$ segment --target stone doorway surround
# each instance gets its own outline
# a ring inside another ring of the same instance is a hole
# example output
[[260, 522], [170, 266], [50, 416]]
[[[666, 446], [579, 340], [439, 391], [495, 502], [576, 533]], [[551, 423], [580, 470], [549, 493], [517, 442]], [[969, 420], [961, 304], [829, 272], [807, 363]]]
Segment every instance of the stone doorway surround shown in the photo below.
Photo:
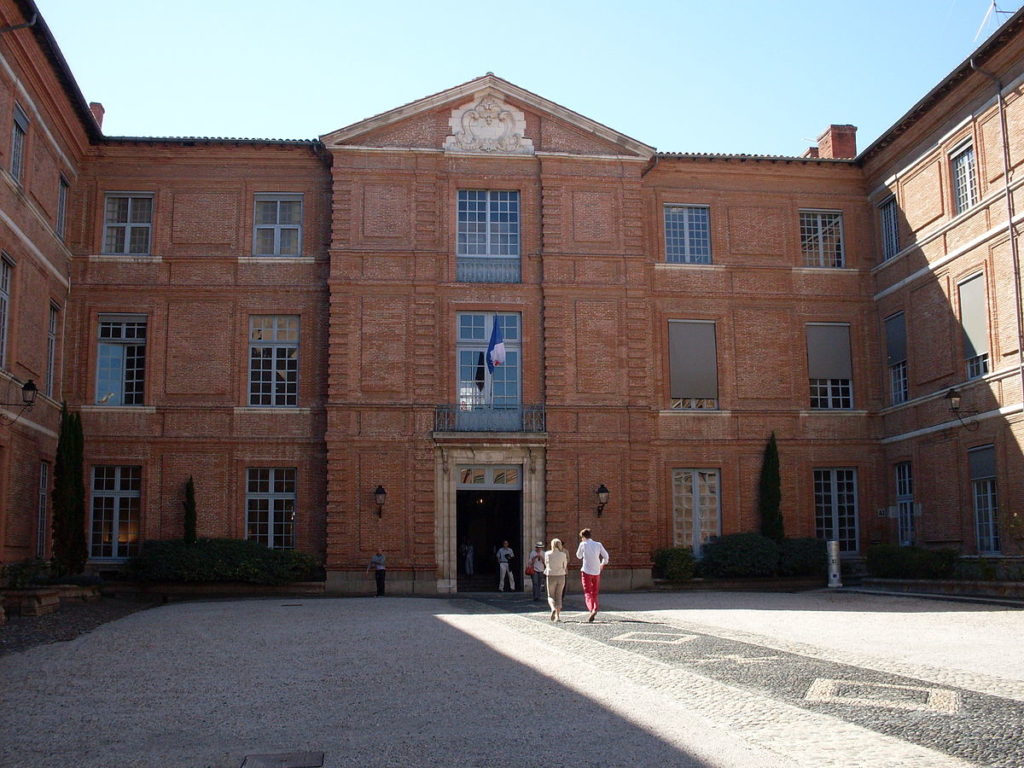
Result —
[[545, 450], [543, 446], [518, 443], [496, 444], [458, 444], [447, 443], [437, 446], [435, 454], [435, 543], [437, 555], [437, 591], [441, 594], [454, 594], [457, 590], [458, 575], [457, 562], [457, 467], [461, 465], [494, 465], [517, 466], [521, 467], [522, 487], [522, 536], [524, 541], [544, 540], [546, 531], [545, 518]]

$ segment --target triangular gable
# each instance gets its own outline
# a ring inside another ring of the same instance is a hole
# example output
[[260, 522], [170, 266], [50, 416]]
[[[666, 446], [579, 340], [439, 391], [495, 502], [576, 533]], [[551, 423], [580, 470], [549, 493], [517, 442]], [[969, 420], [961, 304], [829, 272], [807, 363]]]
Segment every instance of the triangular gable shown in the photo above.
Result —
[[459, 86], [405, 105], [322, 136], [321, 140], [327, 148], [349, 146], [428, 148], [454, 153], [509, 155], [530, 155], [540, 151], [623, 156], [647, 159], [654, 155], [655, 149], [493, 75], [488, 74]]

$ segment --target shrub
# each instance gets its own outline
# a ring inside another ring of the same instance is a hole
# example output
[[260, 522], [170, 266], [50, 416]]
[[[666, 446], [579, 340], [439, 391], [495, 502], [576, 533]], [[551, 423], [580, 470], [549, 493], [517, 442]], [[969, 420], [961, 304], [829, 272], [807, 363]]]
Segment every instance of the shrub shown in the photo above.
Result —
[[653, 555], [654, 566], [653, 571], [654, 578], [662, 578], [672, 581], [686, 581], [693, 577], [696, 564], [691, 548], [676, 547], [657, 550]]
[[786, 538], [779, 543], [779, 574], [783, 576], [820, 576], [824, 578], [827, 574], [828, 564], [827, 544], [824, 539], [810, 538]]
[[870, 547], [866, 554], [866, 568], [872, 576], [883, 578], [936, 579], [951, 578], [956, 568], [959, 556], [955, 550], [949, 549], [930, 550], [917, 547], [902, 547], [895, 545], [881, 544]]
[[722, 536], [705, 546], [700, 567], [702, 574], [714, 577], [737, 577], [770, 576], [775, 575], [779, 560], [779, 546], [774, 540], [757, 533], [741, 533]]
[[132, 577], [140, 581], [157, 582], [242, 582], [271, 585], [320, 578], [322, 571], [316, 560], [310, 555], [292, 550], [270, 549], [256, 542], [232, 539], [199, 539], [192, 545], [178, 539], [146, 542], [139, 556], [130, 561], [129, 570]]
[[35, 558], [0, 566], [0, 584], [12, 589], [21, 589], [45, 583], [49, 575], [49, 566], [47, 562], [39, 558]]

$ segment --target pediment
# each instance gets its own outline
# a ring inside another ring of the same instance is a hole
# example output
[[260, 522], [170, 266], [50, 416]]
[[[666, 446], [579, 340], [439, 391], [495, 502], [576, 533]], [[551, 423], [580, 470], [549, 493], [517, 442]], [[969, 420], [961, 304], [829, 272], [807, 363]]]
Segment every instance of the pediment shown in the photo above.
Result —
[[646, 159], [652, 156], [655, 149], [493, 75], [489, 74], [462, 85], [389, 111], [322, 136], [321, 140], [328, 149], [355, 148], [435, 150], [453, 154], [508, 156], [527, 156], [542, 153], [628, 157]]

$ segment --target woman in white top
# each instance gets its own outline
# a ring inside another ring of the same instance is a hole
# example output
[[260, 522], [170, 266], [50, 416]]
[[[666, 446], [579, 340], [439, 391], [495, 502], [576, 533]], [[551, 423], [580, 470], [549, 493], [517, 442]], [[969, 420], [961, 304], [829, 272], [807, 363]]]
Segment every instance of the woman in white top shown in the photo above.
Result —
[[568, 554], [565, 550], [562, 541], [555, 537], [551, 542], [551, 549], [544, 554], [546, 583], [548, 600], [551, 611], [550, 620], [559, 621], [562, 608], [562, 600], [565, 586], [568, 563]]

